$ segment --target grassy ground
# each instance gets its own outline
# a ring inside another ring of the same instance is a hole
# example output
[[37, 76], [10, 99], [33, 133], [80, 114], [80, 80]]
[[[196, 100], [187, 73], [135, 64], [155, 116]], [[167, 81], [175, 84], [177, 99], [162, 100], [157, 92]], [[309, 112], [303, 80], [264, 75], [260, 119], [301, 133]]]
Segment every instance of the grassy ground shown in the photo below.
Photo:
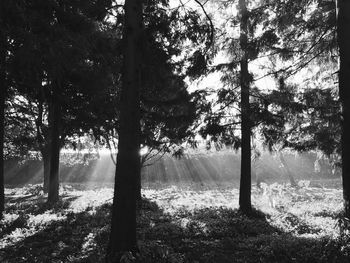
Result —
[[[138, 218], [139, 262], [167, 262], [171, 263], [194, 262], [324, 262], [350, 262], [349, 232], [342, 228], [344, 221], [339, 219], [342, 205], [342, 195], [339, 189], [311, 186], [308, 181], [303, 181], [298, 189], [293, 189], [284, 184], [262, 185], [261, 189], [253, 188], [252, 199], [257, 211], [250, 217], [244, 216], [237, 210], [238, 190], [229, 186], [211, 187], [195, 186], [183, 188], [175, 187], [163, 187], [157, 190], [150, 188], [143, 191], [144, 198]], [[104, 262], [105, 249], [108, 238], [112, 192], [111, 188], [92, 189], [86, 190], [81, 187], [65, 185], [61, 190], [61, 201], [53, 208], [47, 207], [41, 187], [37, 185], [20, 188], [6, 189], [6, 215], [0, 223], [0, 262]]]

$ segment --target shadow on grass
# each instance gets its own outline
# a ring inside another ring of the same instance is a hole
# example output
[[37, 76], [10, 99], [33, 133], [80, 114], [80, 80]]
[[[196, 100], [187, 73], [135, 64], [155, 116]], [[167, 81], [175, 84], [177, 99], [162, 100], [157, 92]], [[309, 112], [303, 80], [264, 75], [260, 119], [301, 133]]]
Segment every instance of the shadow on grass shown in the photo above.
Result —
[[[143, 200], [138, 219], [138, 236], [140, 252], [139, 259], [134, 262], [155, 263], [178, 263], [182, 262], [191, 263], [199, 262], [203, 263], [250, 262], [350, 262], [350, 257], [337, 241], [326, 239], [300, 238], [290, 233], [286, 233], [271, 225], [268, 218], [260, 212], [258, 217], [247, 217], [239, 211], [221, 208], [208, 208], [190, 212], [183, 210], [174, 215], [165, 214], [156, 204], [147, 200]], [[11, 246], [0, 250], [0, 262], [104, 262], [105, 248], [108, 241], [111, 205], [106, 204], [95, 209], [90, 208], [80, 213], [66, 213], [66, 219], [54, 222], [38, 232]]]
[[23, 197], [14, 198], [9, 197], [6, 205], [6, 213], [13, 213], [20, 212], [20, 214], [30, 214], [37, 215], [43, 213], [48, 210], [53, 209], [54, 213], [68, 208], [71, 202], [72, 202], [78, 198], [78, 196], [74, 196], [64, 195], [60, 196], [60, 200], [56, 204], [52, 205], [47, 202], [47, 196], [33, 194], [29, 196]]
[[[18, 242], [10, 246], [0, 249], [0, 262], [79, 262], [99, 262], [104, 255], [104, 250], [105, 242], [100, 239], [106, 239], [103, 235], [108, 233], [110, 205], [103, 205], [94, 210], [90, 207], [83, 212], [77, 213], [70, 212], [66, 213], [63, 220], [54, 221], [33, 235], [29, 236]], [[64, 209], [58, 206], [53, 209], [58, 213], [62, 213]], [[29, 228], [24, 221], [21, 227]]]
[[[340, 251], [340, 244], [333, 240], [327, 239], [304, 238], [298, 237], [290, 233], [286, 233], [270, 224], [268, 218], [259, 211], [258, 216], [248, 217], [244, 215], [239, 211], [222, 208], [209, 208], [198, 210], [192, 213], [184, 211], [177, 214], [175, 218], [171, 216], [162, 214], [153, 203], [153, 211], [152, 216], [141, 216], [141, 224], [139, 228], [141, 249], [145, 255], [142, 262], [217, 262], [221, 263], [236, 262], [350, 262], [350, 258], [345, 251]], [[145, 208], [143, 213], [147, 213]]]

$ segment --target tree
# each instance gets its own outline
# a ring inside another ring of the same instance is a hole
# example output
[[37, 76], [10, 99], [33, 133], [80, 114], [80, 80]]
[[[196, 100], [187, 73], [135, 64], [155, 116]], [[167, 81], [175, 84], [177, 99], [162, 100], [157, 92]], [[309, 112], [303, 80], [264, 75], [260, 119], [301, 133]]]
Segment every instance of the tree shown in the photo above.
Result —
[[350, 106], [350, 89], [349, 91], [350, 83], [350, 39], [348, 33], [348, 29], [350, 25], [350, 2], [345, 0], [337, 0], [337, 7], [338, 11], [337, 20], [337, 33], [339, 49], [339, 92], [342, 109], [342, 136], [341, 140], [342, 162], [343, 193], [345, 216], [350, 219], [350, 146]]
[[[144, 32], [143, 51], [141, 58], [142, 62], [140, 101], [141, 130], [140, 143], [143, 147], [147, 147], [151, 152], [141, 157], [141, 165], [147, 159], [157, 153], [161, 154], [172, 152], [183, 141], [195, 136], [190, 127], [198, 116], [200, 96], [197, 92], [189, 93], [185, 81], [185, 72], [187, 57], [174, 61], [173, 57], [177, 57], [188, 53], [183, 50], [184, 41], [190, 41], [194, 44], [194, 48], [202, 45], [202, 39], [206, 38], [207, 26], [201, 22], [201, 18], [198, 14], [187, 9], [178, 8], [167, 10], [167, 4], [149, 1], [144, 7]], [[109, 117], [110, 123], [115, 125], [104, 125], [105, 132], [101, 134], [111, 148], [115, 147], [114, 143], [118, 140], [120, 108], [116, 107]], [[141, 172], [138, 181], [138, 189], [136, 193], [137, 198], [141, 200]], [[117, 86], [115, 97], [120, 96], [120, 86]], [[124, 13], [120, 13], [118, 21], [124, 18]], [[121, 72], [117, 70], [116, 74], [118, 79]], [[118, 23], [117, 28], [122, 27]], [[188, 24], [189, 19], [192, 23]]]
[[49, 165], [50, 169], [48, 189], [48, 203], [52, 204], [57, 202], [59, 198], [59, 164], [60, 148], [61, 150], [60, 143], [60, 135], [62, 112], [61, 105], [62, 101], [61, 88], [61, 80], [55, 80], [56, 84], [53, 89], [51, 105], [52, 109], [52, 114], [51, 112], [52, 120], [52, 125], [50, 128], [51, 133], [50, 138], [51, 138], [50, 143], [50, 160]]
[[61, 134], [62, 110], [66, 93], [69, 88], [64, 89], [63, 87], [68, 86], [69, 77], [71, 71], [86, 59], [86, 55], [89, 51], [89, 40], [94, 27], [94, 22], [87, 16], [84, 4], [78, 2], [76, 3], [68, 4], [62, 1], [57, 2], [48, 7], [48, 11], [56, 14], [56, 19], [53, 24], [49, 19], [50, 24], [48, 27], [51, 32], [49, 41], [53, 43], [52, 47], [55, 51], [55, 55], [47, 49], [47, 70], [49, 78], [49, 82], [51, 87], [50, 106], [52, 113], [50, 114], [52, 126], [50, 128], [51, 135], [50, 142], [50, 172], [49, 185], [48, 202], [53, 203], [57, 202], [58, 198], [59, 178], [59, 158]]
[[[341, 0], [337, 1], [309, 1], [308, 0], [299, 2], [293, 1], [274, 1], [277, 13], [281, 14], [276, 20], [278, 25], [282, 25], [283, 21], [287, 21], [287, 25], [279, 27], [283, 33], [284, 53], [287, 57], [292, 56], [299, 55], [296, 60], [298, 62], [282, 70], [292, 75], [315, 60], [325, 62], [329, 65], [335, 64], [339, 59], [339, 69], [338, 73], [339, 81], [339, 99], [341, 110], [337, 109], [335, 114], [331, 115], [331, 117], [335, 116], [332, 121], [327, 120], [330, 115], [326, 114], [327, 124], [332, 123], [336, 120], [335, 125], [321, 126], [321, 129], [314, 129], [315, 133], [319, 135], [314, 142], [310, 144], [312, 146], [316, 144], [327, 154], [334, 152], [338, 153], [341, 152], [341, 160], [345, 217], [350, 217], [350, 179], [349, 175], [350, 171], [349, 164], [349, 138], [350, 126], [349, 116], [350, 112], [349, 108], [350, 94], [348, 87], [350, 83], [349, 77], [350, 69], [349, 65], [350, 57], [349, 47], [350, 41], [346, 33], [350, 22], [349, 13], [350, 9], [350, 5], [348, 1]], [[341, 141], [337, 138], [339, 127], [336, 122], [341, 123], [340, 127]], [[330, 109], [329, 104], [325, 104], [328, 113]], [[308, 43], [304, 40], [310, 41], [311, 46], [302, 43]], [[340, 111], [341, 117], [337, 116]], [[323, 93], [318, 91], [315, 93]], [[304, 18], [307, 13], [307, 18]]]
[[[248, 55], [248, 64], [254, 61], [265, 62], [260, 71], [255, 71], [249, 74], [250, 93], [249, 107], [250, 131], [262, 135], [269, 149], [274, 149], [273, 145], [283, 145], [282, 148], [289, 147], [300, 150], [317, 148], [329, 154], [336, 151], [330, 142], [337, 142], [337, 137], [332, 130], [337, 127], [337, 107], [327, 107], [327, 103], [334, 105], [336, 95], [329, 89], [317, 90], [304, 90], [300, 87], [291, 89], [289, 84], [285, 85], [284, 80], [290, 79], [302, 69], [313, 65], [313, 61], [320, 61], [328, 67], [334, 65], [335, 52], [334, 29], [335, 21], [333, 1], [263, 1], [240, 1], [239, 4], [244, 4], [248, 15], [246, 32], [247, 40], [242, 47], [241, 36], [238, 42], [234, 28], [239, 26], [242, 34], [245, 22], [242, 18], [240, 6], [238, 16], [227, 14], [226, 8], [223, 12], [229, 18], [223, 23], [229, 33], [223, 32], [224, 38], [221, 43], [222, 50], [226, 49], [231, 56], [230, 60], [212, 66], [212, 71], [219, 71], [223, 73], [222, 80], [225, 86], [217, 91], [216, 107], [205, 119], [207, 125], [202, 128], [202, 135], [211, 135], [211, 139], [233, 145], [236, 149], [243, 146], [243, 133], [240, 138], [236, 130], [238, 125], [247, 132], [243, 108], [245, 104], [242, 101], [244, 93], [239, 94], [238, 86], [241, 86], [243, 69], [240, 59], [243, 55]], [[271, 76], [283, 81], [272, 86], [267, 90], [259, 89], [258, 80]], [[295, 136], [297, 130], [307, 134], [307, 141], [302, 142], [303, 136]], [[306, 85], [316, 80], [320, 81], [320, 73], [311, 77]], [[247, 165], [251, 159], [242, 155], [242, 161]], [[310, 98], [313, 94], [323, 102], [318, 103]], [[269, 61], [273, 63], [271, 68], [266, 67]], [[225, 5], [230, 5], [234, 1], [228, 1]], [[290, 125], [294, 128], [286, 129]], [[321, 65], [319, 70], [324, 70]], [[242, 66], [239, 71], [238, 65]]]
[[241, 173], [240, 186], [239, 205], [241, 210], [245, 213], [249, 213], [251, 210], [251, 137], [250, 104], [249, 100], [250, 96], [250, 75], [248, 71], [248, 12], [245, 0], [239, 0], [240, 24], [240, 47], [242, 51], [242, 56], [240, 62], [240, 76], [241, 98]]
[[[272, 11], [275, 15], [271, 16], [269, 23], [275, 27], [280, 40], [280, 45], [272, 48], [269, 53], [277, 53], [278, 57], [271, 56], [270, 62], [272, 66], [264, 76], [272, 76], [277, 80], [276, 89], [269, 93], [265, 92], [260, 95], [260, 113], [256, 116], [263, 122], [259, 129], [269, 149], [273, 149], [275, 144], [282, 148], [290, 148], [297, 151], [319, 150], [330, 158], [334, 155], [340, 154], [340, 111], [335, 81], [336, 61], [338, 56], [337, 51], [335, 33], [336, 26], [335, 5], [334, 1], [306, 1], [276, 1], [266, 2], [268, 10]], [[309, 70], [307, 78], [302, 77], [299, 72]]]
[[4, 143], [6, 124], [6, 115], [5, 109], [14, 89], [12, 77], [10, 76], [13, 57], [13, 54], [17, 47], [17, 42], [12, 37], [13, 33], [17, 32], [16, 27], [21, 24], [22, 20], [18, 13], [20, 12], [16, 1], [1, 1], [0, 6], [0, 94], [0, 144], [0, 213], [1, 218], [4, 210], [4, 201], [5, 197], [4, 190], [4, 163], [5, 151]]
[[136, 233], [136, 189], [140, 163], [139, 150], [140, 152], [140, 84], [141, 64], [141, 56], [143, 33], [142, 2], [135, 0], [126, 0], [124, 5], [125, 13], [123, 39], [124, 43], [122, 80], [119, 137], [113, 204], [111, 229], [106, 258], [106, 262], [119, 262], [122, 254], [128, 251], [133, 252], [137, 252]]
[[[44, 188], [50, 184], [49, 201], [54, 203], [58, 198], [58, 182], [59, 152], [65, 141], [66, 136], [82, 130], [74, 122], [71, 113], [75, 107], [73, 98], [81, 95], [81, 89], [82, 80], [77, 86], [77, 72], [82, 71], [90, 64], [90, 68], [96, 69], [95, 65], [99, 63], [90, 55], [95, 51], [96, 39], [100, 40], [101, 35], [97, 33], [101, 28], [98, 23], [103, 19], [107, 11], [105, 7], [109, 5], [110, 1], [75, 2], [70, 4], [61, 1], [30, 1], [21, 4], [26, 13], [25, 20], [18, 30], [21, 37], [17, 40], [20, 44], [15, 53], [15, 69], [12, 73], [15, 80], [15, 85], [21, 96], [26, 97], [29, 106], [36, 105], [32, 114], [27, 114], [30, 120], [36, 122], [32, 126], [35, 131], [37, 140], [37, 148], [41, 151], [44, 161]], [[47, 180], [47, 174], [50, 174], [51, 180]], [[95, 86], [97, 82], [91, 82], [95, 84], [87, 87]], [[101, 80], [101, 74], [98, 79]]]
[[[229, 60], [212, 66], [212, 71], [221, 71], [224, 87], [217, 90], [217, 98], [214, 103], [215, 107], [214, 111], [208, 114], [205, 119], [208, 124], [201, 129], [202, 136], [210, 135], [212, 140], [217, 141], [221, 141], [226, 145], [231, 145], [237, 149], [241, 146], [241, 169], [240, 192], [239, 204], [242, 211], [247, 214], [251, 212], [251, 137], [253, 128], [259, 124], [255, 116], [258, 109], [251, 106], [255, 98], [259, 96], [259, 90], [254, 84], [254, 75], [248, 71], [248, 64], [257, 59], [260, 53], [266, 54], [267, 50], [277, 44], [278, 38], [271, 26], [266, 23], [267, 17], [262, 1], [244, 1], [240, 0], [237, 7], [238, 15], [230, 13], [225, 15], [227, 19], [223, 25], [227, 32], [223, 32], [224, 38], [219, 43], [230, 56]], [[232, 33], [228, 28], [240, 28], [239, 37], [236, 29]], [[228, 1], [225, 6], [234, 4], [236, 1]], [[256, 30], [259, 25], [262, 27], [261, 33]], [[240, 137], [236, 130], [239, 125]]]
[[7, 76], [8, 72], [9, 48], [8, 34], [11, 29], [11, 16], [13, 16], [15, 12], [14, 10], [14, 6], [10, 5], [10, 1], [2, 1], [0, 4], [0, 219], [2, 218], [5, 207], [4, 177], [4, 147], [5, 125], [5, 118], [6, 100], [10, 90], [10, 84]]
[[[5, 117], [5, 100], [7, 91], [6, 80], [6, 72], [5, 68], [6, 60], [6, 54], [7, 50], [6, 48], [7, 44], [1, 27], [0, 32], [0, 126], [0, 182], [0, 219], [2, 218], [5, 205], [4, 181], [4, 140], [5, 120], [4, 115]], [[1, 22], [0, 27], [3, 26]]]
[[[197, 113], [197, 106], [198, 94], [189, 95], [184, 81], [183, 70], [185, 61], [173, 62], [172, 56], [182, 55], [181, 47], [185, 41], [201, 42], [206, 31], [204, 26], [198, 22], [198, 15], [194, 12], [186, 12], [182, 15], [177, 8], [169, 14], [163, 7], [167, 7], [166, 2], [151, 1], [142, 8], [142, 4], [135, 1], [125, 2], [124, 33], [124, 49], [122, 77], [122, 84], [120, 94], [120, 108], [118, 108], [118, 126], [114, 129], [118, 131], [118, 148], [112, 218], [112, 226], [107, 255], [107, 260], [112, 261], [121, 257], [122, 253], [127, 251], [136, 252], [136, 199], [140, 193], [140, 144], [167, 151], [172, 145], [189, 135], [189, 127]], [[172, 27], [180, 27], [180, 31], [174, 31]], [[142, 22], [142, 13], [144, 13], [144, 21]]]

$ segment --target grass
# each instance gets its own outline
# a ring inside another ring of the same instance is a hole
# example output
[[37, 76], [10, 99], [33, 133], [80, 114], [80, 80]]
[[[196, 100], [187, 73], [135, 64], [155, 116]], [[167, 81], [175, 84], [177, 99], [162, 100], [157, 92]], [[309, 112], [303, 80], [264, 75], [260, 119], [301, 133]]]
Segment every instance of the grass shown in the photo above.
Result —
[[[143, 193], [144, 197], [138, 216], [138, 236], [140, 253], [135, 261], [130, 257], [128, 262], [161, 262], [177, 263], [216, 262], [220, 263], [231, 262], [350, 262], [350, 252], [348, 222], [341, 219], [342, 195], [341, 190], [311, 186], [304, 181], [299, 188], [292, 188], [284, 184], [262, 185], [262, 190], [253, 186], [252, 197], [254, 206], [257, 210], [255, 216], [247, 217], [237, 209], [238, 199], [238, 190], [230, 187], [218, 187], [214, 189], [169, 187], [158, 189], [145, 189]], [[86, 190], [66, 185], [60, 189], [62, 199], [52, 208], [47, 207], [41, 187], [36, 185], [20, 188], [6, 189], [6, 211], [4, 219], [0, 223], [0, 262], [104, 262], [105, 248], [108, 240], [112, 192], [111, 188], [92, 189]]]

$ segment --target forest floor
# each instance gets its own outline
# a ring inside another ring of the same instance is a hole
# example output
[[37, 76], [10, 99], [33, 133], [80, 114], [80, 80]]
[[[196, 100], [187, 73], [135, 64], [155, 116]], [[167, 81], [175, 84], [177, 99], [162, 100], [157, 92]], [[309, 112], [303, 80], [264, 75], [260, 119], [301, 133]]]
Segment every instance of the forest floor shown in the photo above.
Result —
[[[241, 214], [238, 210], [238, 190], [228, 186], [215, 188], [193, 187], [184, 188], [175, 186], [156, 189], [151, 188], [143, 190], [144, 197], [138, 216], [138, 236], [140, 252], [138, 262], [129, 257], [125, 262], [174, 263], [191, 262], [195, 263], [204, 262], [218, 263], [233, 262], [350, 262], [350, 238], [348, 222], [341, 219], [342, 195], [341, 189], [310, 186], [308, 181], [302, 181], [299, 188], [292, 188], [285, 184], [262, 184], [261, 188], [253, 187], [252, 201], [256, 210], [250, 217]], [[0, 262], [104, 262], [105, 249], [108, 238], [113, 188], [85, 189], [76, 186], [66, 185], [60, 188], [61, 200], [53, 207], [48, 207], [45, 202], [46, 198], [40, 185], [31, 185], [21, 188], [6, 188], [6, 214], [0, 222]]]

